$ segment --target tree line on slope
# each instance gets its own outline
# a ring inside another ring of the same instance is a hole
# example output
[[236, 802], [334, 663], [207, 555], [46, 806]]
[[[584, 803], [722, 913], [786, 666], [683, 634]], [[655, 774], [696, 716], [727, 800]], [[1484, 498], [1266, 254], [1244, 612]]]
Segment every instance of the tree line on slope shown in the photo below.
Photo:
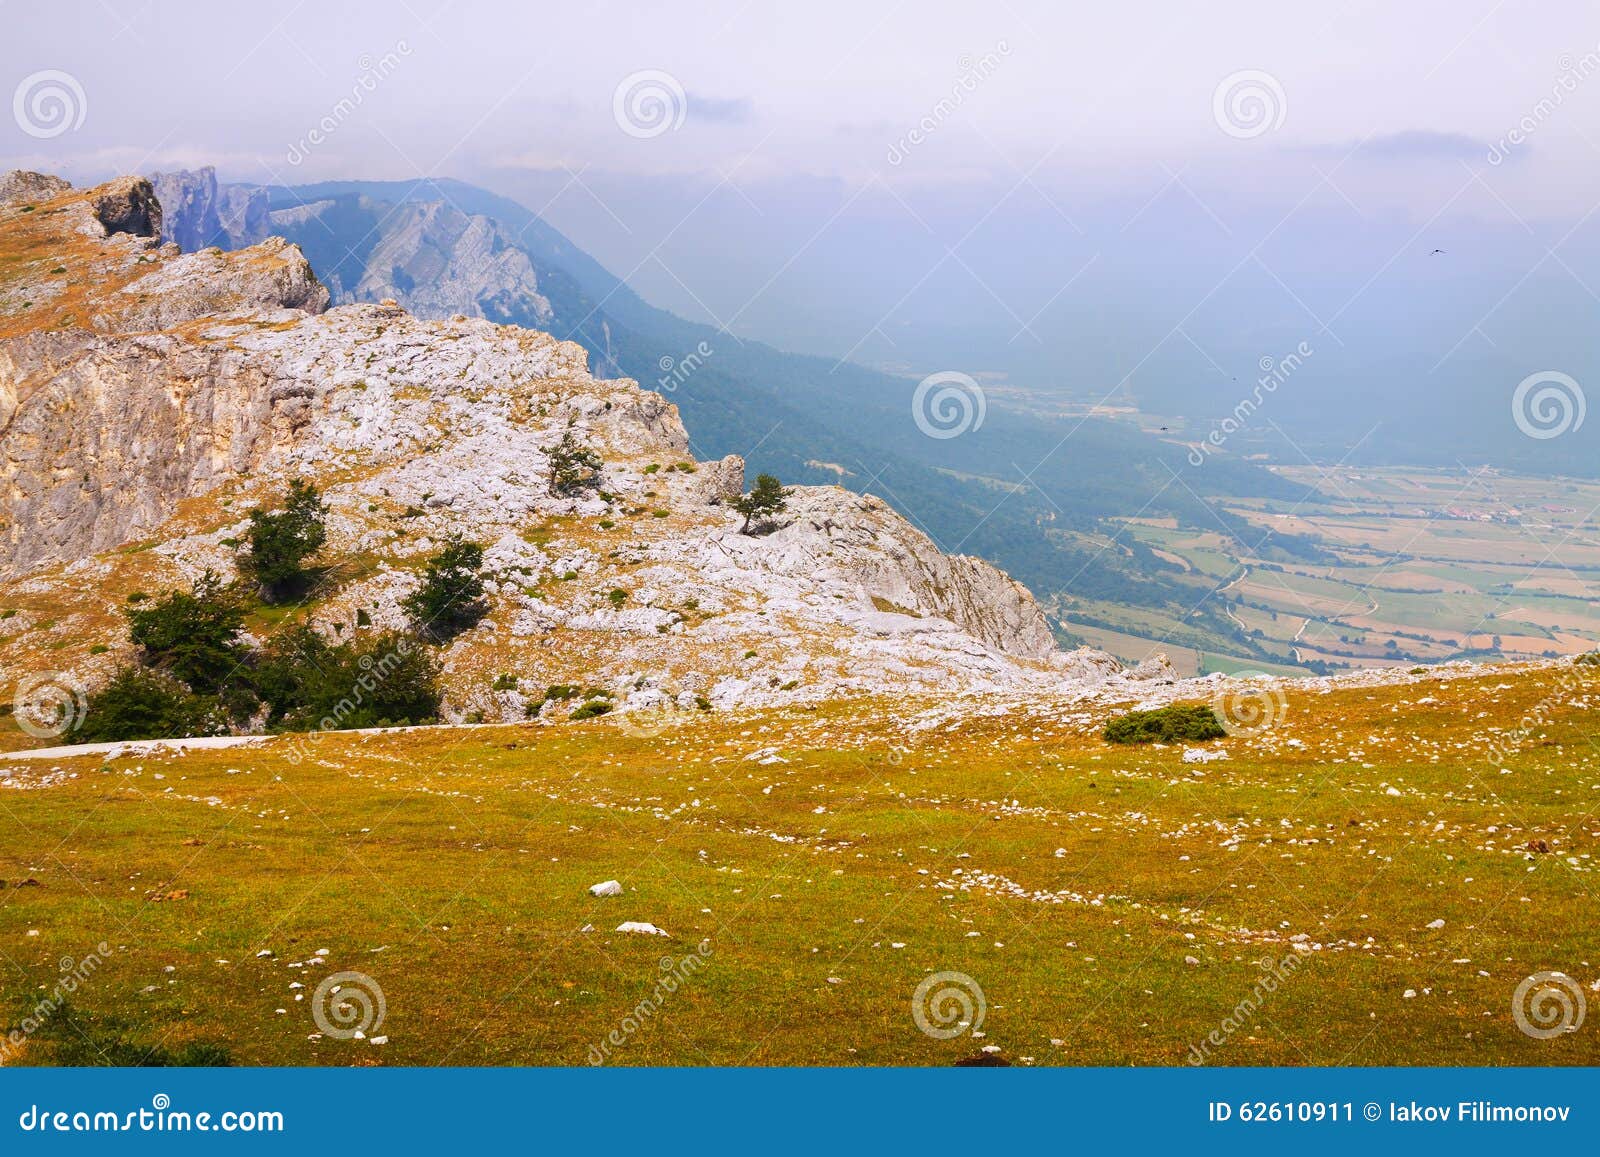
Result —
[[419, 587], [402, 601], [411, 629], [380, 631], [332, 642], [305, 623], [283, 628], [255, 647], [243, 638], [246, 620], [256, 606], [281, 607], [303, 599], [320, 575], [308, 562], [326, 543], [326, 508], [315, 486], [295, 479], [278, 510], [253, 509], [237, 567], [240, 579], [227, 584], [208, 569], [185, 590], [173, 590], [153, 600], [142, 594], [131, 596], [124, 612], [138, 660], [121, 665], [107, 685], [93, 694], [71, 737], [75, 743], [218, 734], [234, 730], [305, 730], [331, 718], [344, 728], [433, 722], [440, 712], [439, 666], [429, 649], [475, 624], [485, 613], [482, 546], [452, 536], [425, 562]]

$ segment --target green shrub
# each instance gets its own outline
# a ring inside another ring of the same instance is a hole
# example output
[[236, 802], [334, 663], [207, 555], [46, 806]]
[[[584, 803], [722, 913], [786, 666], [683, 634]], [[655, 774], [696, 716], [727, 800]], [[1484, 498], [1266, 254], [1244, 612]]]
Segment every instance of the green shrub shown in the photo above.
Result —
[[570, 720], [580, 721], [596, 717], [610, 712], [614, 709], [612, 704], [603, 700], [593, 700], [585, 703], [571, 713]]
[[437, 666], [426, 648], [413, 638], [396, 632], [384, 632], [332, 645], [311, 628], [300, 626], [275, 638], [262, 653], [256, 673], [256, 685], [269, 708], [268, 725], [282, 729], [353, 728], [429, 723], [437, 720], [440, 706]]
[[571, 494], [597, 486], [603, 461], [596, 452], [580, 443], [569, 429], [564, 432], [561, 441], [548, 453], [550, 486], [554, 493]]
[[257, 507], [249, 512], [250, 526], [247, 536], [247, 548], [239, 563], [240, 572], [255, 581], [267, 602], [287, 602], [304, 589], [308, 576], [302, 564], [322, 547], [326, 539], [325, 520], [327, 509], [315, 487], [298, 479], [291, 482], [283, 510], [271, 514]]
[[445, 641], [479, 622], [487, 612], [483, 581], [479, 572], [483, 562], [483, 547], [452, 535], [441, 550], [425, 564], [421, 586], [401, 601], [418, 632], [437, 641]]
[[614, 608], [620, 609], [626, 601], [628, 597], [627, 592], [619, 588], [615, 588], [607, 593], [606, 597]]
[[227, 730], [216, 700], [196, 695], [169, 676], [130, 665], [117, 670], [110, 683], [89, 697], [83, 720], [72, 734], [73, 742], [83, 743], [214, 735]]
[[518, 680], [516, 676], [509, 674], [500, 674], [493, 682], [491, 686], [492, 690], [499, 691], [513, 691], [517, 689], [518, 684]]
[[1227, 733], [1209, 706], [1174, 704], [1156, 710], [1134, 711], [1112, 719], [1106, 724], [1103, 735], [1107, 741], [1120, 744], [1158, 742], [1201, 741], [1224, 737]]
[[245, 606], [234, 589], [223, 585], [210, 570], [195, 580], [189, 592], [171, 592], [149, 605], [139, 604], [126, 610], [131, 641], [141, 649], [146, 663], [170, 673], [199, 694], [215, 694], [238, 675], [247, 655], [239, 637], [245, 617]]

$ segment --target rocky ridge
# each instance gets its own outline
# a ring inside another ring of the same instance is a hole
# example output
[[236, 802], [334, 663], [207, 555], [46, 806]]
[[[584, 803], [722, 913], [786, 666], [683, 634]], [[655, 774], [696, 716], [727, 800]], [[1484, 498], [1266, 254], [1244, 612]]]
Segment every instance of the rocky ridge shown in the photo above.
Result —
[[[625, 710], [815, 701], [846, 693], [1078, 693], [1117, 674], [1120, 665], [1099, 652], [1058, 653], [1040, 608], [1022, 587], [982, 560], [946, 556], [881, 501], [829, 487], [798, 488], [777, 530], [750, 537], [723, 502], [742, 487], [743, 462], [693, 463], [676, 407], [629, 381], [592, 378], [582, 348], [538, 332], [471, 318], [423, 322], [391, 303], [326, 308], [327, 294], [296, 247], [272, 239], [240, 251], [185, 254], [159, 240], [160, 206], [149, 183], [131, 178], [80, 193], [28, 177], [8, 181], [23, 194], [0, 204], [0, 242], [48, 252], [0, 288], [0, 303], [38, 299], [37, 286], [62, 284], [48, 307], [1, 308], [0, 603], [0, 649], [9, 672], [64, 671], [91, 685], [127, 654], [118, 607], [130, 592], [168, 589], [210, 568], [229, 575], [248, 508], [273, 501], [291, 477], [313, 477], [331, 506], [327, 558], [336, 562], [306, 615], [329, 634], [401, 625], [400, 600], [415, 587], [417, 566], [451, 532], [485, 543], [493, 609], [484, 621], [442, 653], [451, 718], [520, 719], [549, 683], [604, 686]], [[551, 492], [548, 452], [568, 429], [604, 458], [599, 486], [576, 497]]]

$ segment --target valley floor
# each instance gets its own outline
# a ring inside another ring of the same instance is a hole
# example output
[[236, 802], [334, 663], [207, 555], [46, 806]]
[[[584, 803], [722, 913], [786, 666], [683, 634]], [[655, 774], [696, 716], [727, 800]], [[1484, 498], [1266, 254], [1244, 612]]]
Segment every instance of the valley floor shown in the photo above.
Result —
[[[1171, 517], [1122, 520], [1121, 540], [1140, 543], [1180, 566], [1196, 593], [1188, 602], [1163, 610], [1057, 595], [1051, 603], [1070, 633], [1131, 663], [1162, 649], [1183, 674], [1254, 670], [1275, 674], [1439, 663], [1458, 657], [1513, 660], [1580, 654], [1600, 644], [1600, 484], [1581, 479], [1537, 477], [1486, 469], [1274, 467], [1278, 474], [1319, 492], [1315, 503], [1240, 497], [1223, 501], [1224, 508], [1259, 530], [1291, 534], [1319, 545], [1331, 561], [1263, 558], [1215, 528], [1180, 527]], [[1227, 634], [1193, 617], [1198, 607], [1220, 607]]]
[[[1285, 682], [1263, 728], [1209, 744], [1228, 759], [1185, 763], [1181, 747], [1114, 748], [1098, 738], [1106, 708], [1034, 703], [943, 705], [872, 701], [737, 716], [696, 714], [654, 733], [627, 719], [276, 740], [243, 748], [0, 761], [0, 900], [6, 1028], [18, 1027], [6, 1063], [50, 1063], [83, 1050], [217, 1043], [239, 1064], [949, 1064], [990, 1045], [1015, 1064], [1600, 1064], [1600, 1024], [1541, 1040], [1519, 1031], [1512, 1004], [1524, 977], [1560, 970], [1593, 999], [1600, 971], [1594, 854], [1600, 830], [1600, 667], [1552, 665], [1327, 691]], [[319, 983], [339, 971], [344, 994], [365, 997], [367, 1039], [337, 1039]], [[625, 921], [651, 922], [671, 937], [613, 931]], [[589, 886], [615, 878], [623, 894], [596, 898]]]

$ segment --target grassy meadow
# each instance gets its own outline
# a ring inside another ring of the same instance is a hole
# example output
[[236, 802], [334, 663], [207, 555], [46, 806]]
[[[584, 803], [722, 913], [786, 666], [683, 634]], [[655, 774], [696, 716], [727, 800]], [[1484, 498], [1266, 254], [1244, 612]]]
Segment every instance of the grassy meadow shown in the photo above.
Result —
[[[1537, 971], [1563, 970], [1592, 994], [1600, 969], [1593, 856], [1600, 831], [1599, 668], [1563, 665], [1331, 690], [1288, 683], [1265, 704], [1269, 725], [1204, 745], [1230, 758], [1186, 764], [1180, 747], [1112, 747], [1098, 734], [1113, 707], [1065, 704], [971, 705], [971, 712], [884, 701], [628, 724], [627, 719], [333, 736], [224, 750], [0, 762], [0, 970], [8, 1028], [15, 1028], [92, 955], [93, 971], [8, 1045], [7, 1063], [44, 1064], [218, 1045], [235, 1064], [400, 1064], [947, 1065], [991, 1046], [1013, 1064], [1188, 1064], [1203, 1041], [1205, 1064], [1600, 1064], [1600, 1023], [1544, 1040], [1519, 1032], [1511, 1011], [1518, 982]], [[338, 1039], [313, 1016], [318, 982], [335, 971], [359, 972], [385, 1009], [365, 1039]], [[614, 932], [622, 921], [649, 921], [671, 936]], [[928, 976], [962, 974], [937, 982], [914, 1015], [914, 995]], [[588, 887], [615, 878], [623, 894], [595, 898]]]

